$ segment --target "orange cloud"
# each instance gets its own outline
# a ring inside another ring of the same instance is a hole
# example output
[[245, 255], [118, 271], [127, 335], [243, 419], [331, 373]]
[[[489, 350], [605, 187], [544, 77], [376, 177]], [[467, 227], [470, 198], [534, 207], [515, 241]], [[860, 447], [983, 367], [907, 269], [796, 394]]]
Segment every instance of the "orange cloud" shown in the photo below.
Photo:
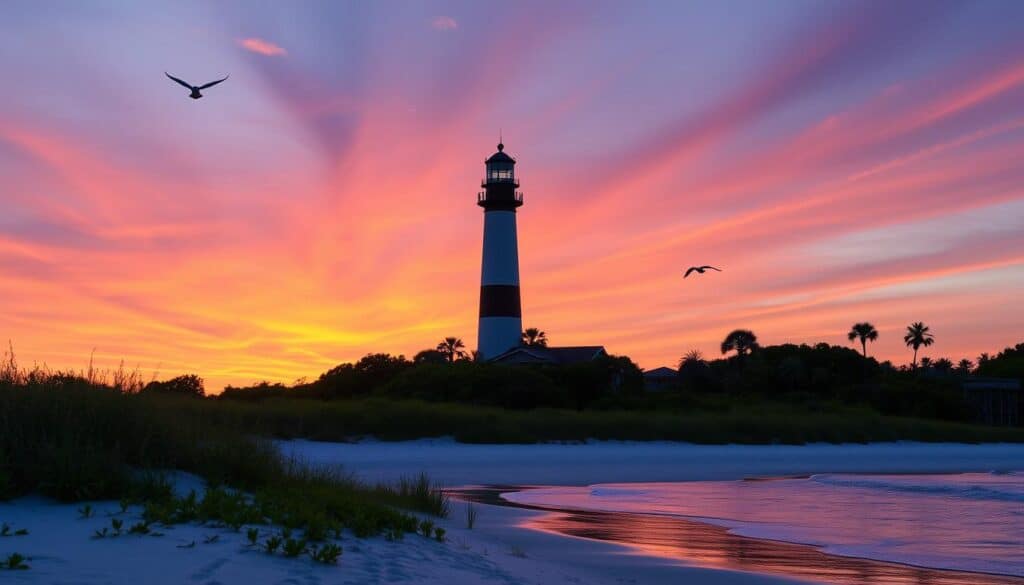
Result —
[[[1017, 305], [1024, 286], [1024, 238], [1004, 230], [961, 223], [964, 213], [1005, 224], [1024, 200], [1020, 154], [1024, 136], [1024, 76], [1018, 50], [975, 61], [895, 71], [900, 62], [888, 60], [884, 83], [873, 77], [872, 26], [832, 26], [823, 37], [806, 38], [692, 102], [684, 90], [657, 114], [658, 125], [644, 126], [640, 105], [648, 92], [621, 93], [647, 68], [651, 53], [640, 45], [625, 61], [603, 54], [599, 64], [550, 52], [589, 24], [569, 11], [539, 20], [534, 12], [514, 10], [486, 31], [439, 17], [440, 30], [463, 30], [439, 46], [428, 19], [402, 44], [373, 36], [396, 27], [369, 27], [352, 20], [356, 35], [328, 35], [287, 58], [252, 60], [249, 91], [191, 102], [157, 84], [125, 95], [118, 83], [78, 84], [73, 74], [26, 77], [33, 94], [60, 96], [66, 110], [9, 99], [0, 109], [0, 332], [26, 360], [82, 368], [94, 347], [101, 368], [124, 362], [166, 376], [195, 372], [206, 378], [209, 389], [262, 380], [291, 382], [376, 350], [412, 354], [451, 334], [475, 345], [482, 218], [473, 196], [502, 124], [509, 152], [518, 157], [526, 202], [518, 218], [525, 325], [545, 328], [557, 345], [600, 343], [649, 367], [674, 363], [687, 348], [715, 355], [722, 336], [735, 327], [751, 327], [764, 342], [842, 342], [851, 323], [870, 319], [884, 335], [870, 351], [878, 357], [909, 361], [898, 330], [912, 320], [925, 320], [940, 336], [932, 354], [960, 358], [1020, 341], [1024, 318]], [[683, 282], [680, 268], [696, 262], [722, 265], [726, 272]], [[283, 55], [285, 50], [258, 38], [238, 44], [261, 55]], [[514, 60], [505, 44], [476, 41], [508, 30], [517, 34]], [[658, 75], [666, 92], [686, 78], [681, 67]]]
[[246, 50], [267, 56], [282, 56], [287, 54], [286, 49], [269, 41], [254, 37], [239, 39], [238, 44]]

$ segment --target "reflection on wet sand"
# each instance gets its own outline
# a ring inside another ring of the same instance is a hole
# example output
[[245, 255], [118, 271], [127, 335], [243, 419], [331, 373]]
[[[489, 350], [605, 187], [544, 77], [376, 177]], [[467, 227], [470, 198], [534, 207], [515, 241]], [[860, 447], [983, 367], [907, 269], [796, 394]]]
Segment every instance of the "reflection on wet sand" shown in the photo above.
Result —
[[[679, 560], [687, 564], [809, 579], [817, 582], [850, 585], [1024, 585], [1024, 578], [999, 575], [921, 568], [905, 565], [827, 554], [812, 546], [751, 538], [732, 534], [722, 527], [674, 517], [626, 513], [553, 510], [531, 506], [519, 506], [548, 512], [524, 522], [524, 527], [566, 535], [618, 543], [629, 547], [638, 553]], [[514, 505], [498, 497], [499, 492], [513, 491], [505, 488], [490, 490], [469, 490], [456, 493], [460, 497], [492, 504]]]
[[526, 527], [574, 536], [621, 543], [645, 554], [678, 559], [695, 565], [808, 578], [821, 582], [856, 585], [957, 585], [1024, 584], [1024, 578], [929, 569], [826, 554], [811, 546], [757, 539], [730, 534], [725, 528], [676, 518], [622, 513], [586, 512], [552, 512], [530, 520]]

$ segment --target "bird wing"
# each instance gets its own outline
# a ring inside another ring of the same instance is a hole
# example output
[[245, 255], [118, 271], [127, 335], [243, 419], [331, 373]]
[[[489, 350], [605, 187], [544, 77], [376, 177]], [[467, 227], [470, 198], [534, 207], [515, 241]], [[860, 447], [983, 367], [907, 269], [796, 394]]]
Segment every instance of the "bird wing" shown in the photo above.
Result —
[[700, 267], [703, 269], [710, 269], [721, 272], [721, 270], [715, 267], [708, 265]]
[[185, 87], [191, 90], [193, 87], [188, 83], [165, 72], [165, 75], [172, 80]]
[[691, 273], [698, 270], [696, 267], [691, 267], [686, 270], [686, 271], [684, 275], [684, 278], [688, 277]]
[[228, 79], [229, 75], [221, 79], [214, 81], [208, 83], [198, 87], [199, 90], [206, 89], [218, 84]]

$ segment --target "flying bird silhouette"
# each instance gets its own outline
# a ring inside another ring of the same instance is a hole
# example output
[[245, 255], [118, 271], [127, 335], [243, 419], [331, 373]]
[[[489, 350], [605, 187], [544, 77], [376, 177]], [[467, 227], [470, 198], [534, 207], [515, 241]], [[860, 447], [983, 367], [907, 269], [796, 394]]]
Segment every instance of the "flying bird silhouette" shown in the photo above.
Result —
[[710, 269], [721, 272], [721, 270], [715, 267], [708, 265], [703, 266], [694, 266], [687, 269], [684, 275], [684, 278], [688, 277], [692, 272], [696, 272], [700, 274], [704, 274], [707, 269]]
[[228, 79], [229, 75], [221, 79], [204, 84], [200, 86], [194, 86], [165, 72], [166, 76], [177, 83], [189, 89], [191, 92], [189, 96], [193, 99], [198, 99], [204, 96], [200, 92], [200, 91], [211, 87]]

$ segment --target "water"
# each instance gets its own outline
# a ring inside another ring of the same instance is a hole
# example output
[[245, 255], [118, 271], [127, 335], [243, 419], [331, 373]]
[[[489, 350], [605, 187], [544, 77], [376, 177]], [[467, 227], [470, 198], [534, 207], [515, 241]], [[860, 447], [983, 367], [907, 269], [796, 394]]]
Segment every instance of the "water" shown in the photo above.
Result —
[[586, 487], [556, 487], [532, 489], [505, 495], [510, 501], [552, 508], [649, 514], [697, 520], [726, 528], [735, 535], [813, 545], [830, 554], [933, 568], [1024, 576], [1024, 472], [933, 475], [897, 475], [829, 474], [806, 477], [762, 480], [616, 484], [603, 484]]

